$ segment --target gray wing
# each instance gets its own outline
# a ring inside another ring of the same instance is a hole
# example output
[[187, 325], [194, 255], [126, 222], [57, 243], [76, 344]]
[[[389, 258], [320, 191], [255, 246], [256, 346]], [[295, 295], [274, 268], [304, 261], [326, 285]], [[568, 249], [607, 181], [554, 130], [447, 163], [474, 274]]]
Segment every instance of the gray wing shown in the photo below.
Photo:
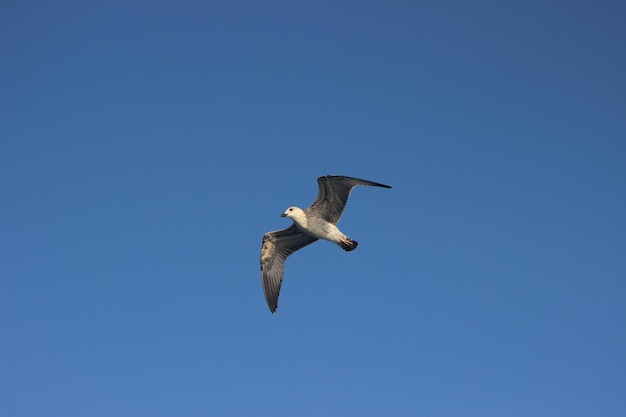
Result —
[[319, 193], [316, 200], [306, 211], [315, 213], [331, 223], [336, 224], [340, 218], [347, 202], [351, 191], [353, 187], [358, 185], [369, 186], [376, 186], [386, 188], [391, 188], [390, 186], [366, 180], [343, 176], [336, 176], [331, 175], [318, 178]]
[[266, 300], [269, 308], [272, 313], [276, 311], [278, 304], [278, 299], [281, 286], [283, 280], [284, 264], [285, 259], [294, 252], [314, 242], [318, 239], [307, 234], [301, 231], [295, 224], [288, 228], [276, 231], [266, 233], [263, 238], [260, 260], [263, 288]]

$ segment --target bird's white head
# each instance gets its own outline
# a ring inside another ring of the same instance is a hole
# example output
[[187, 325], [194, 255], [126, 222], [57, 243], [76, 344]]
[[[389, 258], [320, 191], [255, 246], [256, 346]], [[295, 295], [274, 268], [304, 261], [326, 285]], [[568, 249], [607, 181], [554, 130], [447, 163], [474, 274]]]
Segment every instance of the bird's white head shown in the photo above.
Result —
[[290, 218], [296, 222], [296, 223], [300, 223], [305, 220], [305, 215], [304, 211], [300, 208], [291, 206], [287, 209], [286, 210], [282, 215], [281, 213], [281, 217], [286, 217]]

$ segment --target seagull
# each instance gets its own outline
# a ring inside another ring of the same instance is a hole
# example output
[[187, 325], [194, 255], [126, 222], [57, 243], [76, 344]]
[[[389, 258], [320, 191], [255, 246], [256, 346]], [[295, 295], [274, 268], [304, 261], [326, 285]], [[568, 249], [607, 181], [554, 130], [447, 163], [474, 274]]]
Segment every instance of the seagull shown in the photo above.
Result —
[[320, 239], [327, 240], [336, 244], [346, 251], [352, 251], [357, 247], [358, 243], [341, 232], [336, 226], [341, 216], [353, 187], [361, 185], [391, 188], [390, 186], [366, 180], [344, 176], [329, 175], [317, 178], [319, 190], [317, 198], [311, 206], [306, 209], [302, 209], [294, 206], [288, 208], [280, 217], [289, 217], [294, 223], [289, 227], [284, 229], [266, 233], [263, 238], [260, 259], [263, 289], [269, 309], [273, 313], [277, 310], [279, 293], [283, 279], [285, 260], [294, 252]]

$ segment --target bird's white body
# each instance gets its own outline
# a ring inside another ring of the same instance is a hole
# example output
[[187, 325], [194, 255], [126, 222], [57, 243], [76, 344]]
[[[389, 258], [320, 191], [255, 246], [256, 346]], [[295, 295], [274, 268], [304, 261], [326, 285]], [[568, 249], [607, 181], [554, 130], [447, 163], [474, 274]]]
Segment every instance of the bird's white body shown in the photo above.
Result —
[[292, 219], [297, 226], [309, 235], [341, 245], [341, 242], [346, 240], [347, 236], [340, 231], [337, 226], [329, 222], [319, 218], [314, 218], [310, 219], [306, 212], [302, 209], [298, 207], [289, 207], [283, 214], [283, 216]]

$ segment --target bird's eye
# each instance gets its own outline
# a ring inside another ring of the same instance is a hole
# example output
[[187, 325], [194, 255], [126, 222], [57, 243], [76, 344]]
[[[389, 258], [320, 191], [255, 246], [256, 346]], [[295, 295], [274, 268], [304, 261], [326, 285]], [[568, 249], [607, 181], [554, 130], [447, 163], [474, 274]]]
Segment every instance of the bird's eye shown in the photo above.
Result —
[[292, 208], [289, 208], [288, 211], [292, 211]]

